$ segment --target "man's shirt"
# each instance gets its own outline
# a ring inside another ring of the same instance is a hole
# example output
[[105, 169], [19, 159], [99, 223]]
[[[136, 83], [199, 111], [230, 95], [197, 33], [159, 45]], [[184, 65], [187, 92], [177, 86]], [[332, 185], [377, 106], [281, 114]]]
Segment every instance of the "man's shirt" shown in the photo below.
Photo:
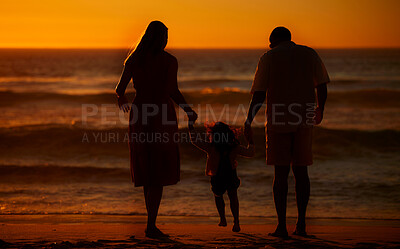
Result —
[[297, 45], [291, 41], [287, 41], [281, 43], [276, 47], [261, 56], [258, 65], [252, 86], [251, 93], [258, 91], [267, 91], [267, 96], [266, 100], [267, 104], [266, 116], [267, 114], [267, 129], [271, 131], [282, 132], [295, 132], [300, 125], [307, 125], [312, 126], [312, 117], [315, 106], [315, 89], [318, 85], [328, 83], [330, 80], [324, 64], [316, 52], [311, 48], [305, 46]]

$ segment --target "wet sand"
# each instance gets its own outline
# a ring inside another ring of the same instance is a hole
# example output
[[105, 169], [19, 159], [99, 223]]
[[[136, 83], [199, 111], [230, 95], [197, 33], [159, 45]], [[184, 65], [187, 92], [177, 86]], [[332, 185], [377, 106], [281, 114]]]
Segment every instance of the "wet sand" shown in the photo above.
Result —
[[[146, 238], [144, 233], [145, 225], [145, 217], [139, 216], [63, 215], [1, 215], [0, 220], [0, 248], [6, 247], [13, 248], [27, 247], [62, 248], [146, 248], [157, 246], [167, 248], [226, 248], [239, 247], [262, 248], [395, 248], [400, 246], [400, 221], [370, 220], [311, 220], [307, 230], [311, 236], [307, 238], [292, 235], [287, 239], [281, 239], [268, 236], [268, 233], [274, 230], [273, 220], [262, 218], [246, 218], [242, 220], [242, 232], [236, 233], [231, 232], [231, 224], [226, 227], [220, 227], [216, 225], [217, 218], [195, 217], [159, 217], [159, 228], [171, 237], [164, 239], [152, 239]], [[290, 232], [294, 229], [293, 224], [288, 227]]]

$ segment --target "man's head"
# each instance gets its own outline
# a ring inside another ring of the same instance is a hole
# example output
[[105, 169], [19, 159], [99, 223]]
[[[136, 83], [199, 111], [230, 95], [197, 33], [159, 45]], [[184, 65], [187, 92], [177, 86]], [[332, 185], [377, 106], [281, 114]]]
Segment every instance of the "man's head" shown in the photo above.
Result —
[[270, 44], [270, 48], [274, 48], [275, 47], [280, 43], [284, 41], [291, 41], [291, 32], [286, 28], [282, 26], [278, 27], [276, 27], [271, 33], [269, 38]]

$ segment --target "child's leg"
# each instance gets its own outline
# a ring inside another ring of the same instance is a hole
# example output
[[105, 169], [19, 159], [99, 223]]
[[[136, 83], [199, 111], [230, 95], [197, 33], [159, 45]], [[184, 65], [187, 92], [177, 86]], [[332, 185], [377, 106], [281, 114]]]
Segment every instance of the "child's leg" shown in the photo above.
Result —
[[225, 203], [223, 197], [223, 195], [220, 196], [214, 195], [215, 197], [215, 201], [218, 212], [220, 217], [220, 221], [219, 226], [227, 226], [227, 224], [225, 214]]
[[234, 218], [234, 225], [231, 231], [238, 232], [240, 231], [239, 220], [239, 203], [237, 193], [237, 189], [231, 189], [233, 190], [228, 190], [228, 194], [230, 201], [230, 206], [232, 214]]

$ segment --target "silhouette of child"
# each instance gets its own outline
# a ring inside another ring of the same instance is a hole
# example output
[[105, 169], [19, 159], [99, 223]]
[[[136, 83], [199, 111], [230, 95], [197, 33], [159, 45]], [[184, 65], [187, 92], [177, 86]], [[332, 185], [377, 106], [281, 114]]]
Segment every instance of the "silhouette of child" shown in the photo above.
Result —
[[207, 153], [206, 175], [211, 177], [211, 188], [213, 193], [214, 193], [216, 206], [220, 217], [220, 221], [219, 226], [227, 226], [225, 214], [225, 205], [223, 197], [224, 192], [228, 192], [228, 196], [230, 201], [230, 206], [232, 214], [234, 218], [234, 223], [232, 231], [236, 232], [240, 232], [239, 217], [239, 203], [237, 194], [237, 190], [240, 184], [240, 180], [237, 175], [236, 169], [237, 165], [236, 158], [239, 155], [245, 157], [250, 157], [254, 156], [254, 144], [252, 134], [248, 137], [249, 141], [247, 147], [241, 145], [237, 138], [233, 129], [228, 125], [222, 122], [216, 122], [207, 127], [207, 133], [210, 141], [204, 141], [201, 137], [196, 134], [193, 125], [189, 123], [189, 127], [191, 143], [203, 151]]

